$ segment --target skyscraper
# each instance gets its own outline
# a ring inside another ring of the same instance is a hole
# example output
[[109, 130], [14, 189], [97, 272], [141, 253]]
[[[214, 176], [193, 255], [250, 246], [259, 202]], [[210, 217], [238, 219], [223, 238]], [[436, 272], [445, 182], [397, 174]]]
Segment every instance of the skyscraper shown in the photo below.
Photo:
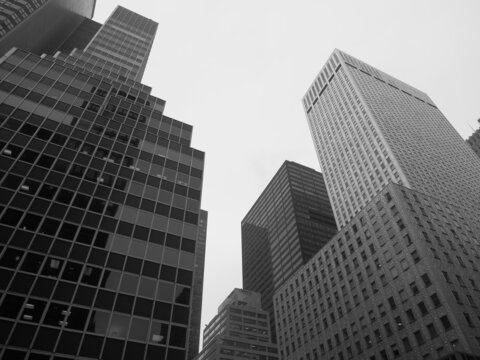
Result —
[[341, 228], [390, 181], [458, 205], [477, 209], [480, 202], [480, 162], [429, 97], [424, 93], [336, 49], [305, 95], [303, 102], [334, 211], [337, 223]]
[[[7, 52], [0, 61], [0, 252], [0, 359], [51, 359], [55, 353], [55, 359], [185, 359], [198, 331], [191, 330], [197, 321], [192, 311], [202, 301], [194, 294], [201, 294], [206, 224], [206, 214], [200, 211], [204, 153], [191, 147], [192, 126], [163, 115], [165, 101], [151, 96], [149, 87], [138, 82], [143, 73], [157, 25], [153, 21], [118, 6], [102, 27], [87, 19], [79, 22], [79, 28], [88, 29], [85, 37], [76, 30], [56, 45], [71, 51], [41, 56], [15, 48]], [[88, 43], [84, 49], [75, 49], [76, 45]]]
[[218, 313], [209, 323], [205, 328], [204, 333], [204, 344], [201, 352], [195, 360], [238, 359], [279, 360], [277, 345], [271, 343], [270, 336], [269, 316], [267, 312], [262, 309], [260, 294], [250, 291], [239, 289], [234, 289], [224, 302], [218, 307]]
[[428, 97], [423, 93], [336, 49], [303, 99], [305, 108], [340, 230], [319, 252], [275, 293], [274, 299], [277, 331], [281, 345], [281, 355], [291, 359], [319, 358], [338, 359], [480, 359], [480, 348], [478, 300], [480, 292], [480, 212], [478, 198], [480, 162]]
[[[336, 232], [336, 228], [322, 174], [314, 170], [294, 162], [285, 161], [242, 221], [242, 245], [243, 283], [244, 289], [259, 292], [262, 296], [262, 307], [269, 312], [273, 322], [273, 292], [301, 266], [311, 258]], [[274, 323], [271, 323], [273, 337], [274, 335]]]
[[71, 32], [73, 32], [85, 18], [90, 19], [93, 15], [96, 0], [5, 0], [0, 2], [0, 53], [2, 55], [13, 47], [16, 47], [40, 55], [44, 53], [52, 54]]
[[[467, 140], [467, 142], [475, 153], [480, 157], [480, 129], [477, 129]], [[479, 125], [480, 123], [480, 118], [479, 120]]]

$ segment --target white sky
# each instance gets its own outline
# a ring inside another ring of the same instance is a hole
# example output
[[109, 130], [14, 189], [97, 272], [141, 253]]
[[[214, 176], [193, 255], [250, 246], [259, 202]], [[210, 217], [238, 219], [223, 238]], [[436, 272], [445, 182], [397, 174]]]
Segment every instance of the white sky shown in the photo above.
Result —
[[480, 115], [480, 0], [407, 0], [397, 1], [375, 0], [161, 0], [97, 0], [94, 20], [103, 22], [118, 4], [158, 22], [159, 26], [143, 82], [153, 88], [152, 94], [167, 101], [165, 114], [194, 126], [192, 146], [206, 152], [202, 207], [209, 212], [202, 320], [202, 328], [216, 314], [218, 306], [234, 287], [242, 287], [241, 264], [241, 220], [286, 158], [320, 170], [300, 100], [334, 48], [338, 48], [427, 93], [464, 138], [470, 135]]

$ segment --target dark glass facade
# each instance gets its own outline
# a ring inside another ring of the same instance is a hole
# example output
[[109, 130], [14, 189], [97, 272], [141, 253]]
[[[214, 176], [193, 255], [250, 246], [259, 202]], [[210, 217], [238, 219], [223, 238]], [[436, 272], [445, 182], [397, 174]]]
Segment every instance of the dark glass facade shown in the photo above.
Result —
[[[199, 224], [204, 153], [189, 146], [193, 127], [163, 115], [164, 101], [150, 96], [150, 88], [132, 79], [141, 76], [150, 48], [139, 40], [143, 55], [137, 70], [118, 61], [122, 55], [111, 61], [99, 55], [103, 44], [97, 43], [96, 52], [76, 50], [70, 57], [63, 54], [41, 57], [19, 49], [11, 49], [0, 62], [0, 263], [0, 359], [185, 359], [194, 334], [189, 331], [194, 318], [191, 311], [199, 302], [192, 293], [201, 293], [201, 281], [194, 265], [201, 263], [205, 244], [206, 221]], [[128, 18], [138, 22], [143, 17], [118, 7], [108, 21], [121, 21], [115, 15], [128, 16], [126, 24], [118, 28], [136, 32]], [[105, 25], [94, 37], [105, 39], [121, 36]], [[156, 27], [151, 20], [143, 18], [151, 31], [147, 37], [153, 39]]]
[[202, 298], [203, 298], [203, 284], [207, 230], [208, 216], [208, 212], [204, 210], [200, 210], [195, 253], [195, 267], [193, 277], [191, 314], [189, 330], [189, 342], [187, 360], [193, 359], [199, 353], [199, 345], [201, 326]]
[[[262, 297], [262, 307], [270, 313], [273, 320], [273, 292], [301, 266], [313, 256], [337, 231], [322, 174], [314, 170], [294, 162], [286, 161], [281, 167], [245, 217], [242, 222], [242, 241], [243, 285], [246, 290], [259, 292]], [[274, 323], [272, 322], [272, 333], [274, 337]]]
[[94, 12], [95, 0], [4, 0], [0, 2], [0, 54], [2, 55], [13, 47], [17, 47], [34, 53], [40, 55], [44, 53], [51, 54], [64, 42], [70, 33], [72, 33], [85, 18], [91, 18]]

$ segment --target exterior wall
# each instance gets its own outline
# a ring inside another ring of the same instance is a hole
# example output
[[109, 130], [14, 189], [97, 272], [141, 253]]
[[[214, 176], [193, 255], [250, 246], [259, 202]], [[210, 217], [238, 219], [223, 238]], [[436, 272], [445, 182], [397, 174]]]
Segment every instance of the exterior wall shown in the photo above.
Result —
[[[289, 276], [309, 259], [336, 233], [336, 229], [329, 201], [321, 173], [301, 165], [286, 161], [282, 166], [245, 217], [242, 222], [242, 241], [243, 285], [245, 289], [260, 292], [262, 296], [262, 307], [269, 312], [273, 319], [273, 291], [281, 285]], [[275, 342], [274, 324], [272, 323], [272, 331]]]
[[64, 359], [185, 359], [188, 352], [188, 332], [193, 308], [198, 306], [199, 279], [194, 273], [195, 265], [200, 263], [201, 242], [206, 240], [199, 235], [206, 224], [199, 224], [204, 153], [190, 147], [192, 127], [162, 114], [165, 102], [150, 95], [150, 88], [109, 71], [106, 76], [93, 65], [62, 54], [40, 57], [15, 48], [0, 60], [0, 232], [0, 359], [22, 359], [60, 354]]
[[192, 359], [199, 353], [199, 348], [201, 325], [201, 313], [202, 309], [203, 287], [205, 257], [207, 230], [208, 216], [208, 212], [200, 209], [199, 224], [197, 234], [195, 256], [195, 262], [191, 300], [192, 302], [189, 329], [189, 342], [187, 360]]
[[84, 53], [78, 54], [84, 60], [90, 63], [99, 66], [103, 69], [118, 73], [130, 79], [137, 81], [141, 81], [143, 74], [154, 39], [158, 24], [151, 20], [130, 11], [120, 6], [118, 6], [102, 27], [95, 35], [85, 49]]
[[336, 49], [304, 98], [304, 105], [333, 206], [337, 223], [341, 228], [387, 183], [391, 181], [456, 204], [475, 209], [480, 201], [480, 194], [477, 190], [480, 186], [480, 162], [427, 95]]
[[39, 8], [45, 4], [49, 0], [29, 0], [21, 2], [17, 2], [6, 0], [0, 1], [0, 37], [4, 36]]
[[480, 319], [479, 315], [480, 275], [480, 219], [479, 214], [395, 184], [390, 184], [346, 225], [326, 246], [275, 293], [274, 301], [281, 358], [286, 359], [437, 359], [455, 352], [476, 355], [480, 354]]
[[261, 309], [261, 305], [260, 294], [239, 289], [234, 289], [227, 299], [219, 306], [218, 313], [210, 322], [206, 327], [204, 331], [204, 345], [202, 351], [196, 358], [196, 360], [212, 360], [216, 359], [233, 360], [251, 359], [258, 360], [278, 360], [278, 350], [275, 344], [270, 342], [270, 326], [268, 313]]
[[82, 22], [75, 30], [65, 41], [63, 44], [61, 44], [57, 50], [65, 54], [70, 54], [74, 49], [78, 49], [83, 50], [90, 42], [95, 35], [103, 25], [85, 17]]
[[33, 6], [32, 11], [28, 11], [28, 16], [19, 20], [17, 24], [6, 34], [0, 38], [0, 56], [9, 51], [13, 46], [40, 55], [44, 53], [49, 54], [53, 53], [77, 27], [82, 22], [84, 18], [91, 18], [93, 15], [95, 0], [49, 0], [47, 1], [27, 1], [30, 3], [37, 3], [37, 5]]
[[[467, 140], [468, 145], [469, 145], [474, 152], [480, 157], [480, 129], [477, 129]], [[480, 119], [479, 122], [480, 124]]]

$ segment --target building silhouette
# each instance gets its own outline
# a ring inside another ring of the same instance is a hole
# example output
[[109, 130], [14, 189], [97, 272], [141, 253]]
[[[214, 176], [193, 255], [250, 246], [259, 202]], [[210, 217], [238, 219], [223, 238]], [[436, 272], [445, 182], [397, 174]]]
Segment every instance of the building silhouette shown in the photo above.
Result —
[[[0, 57], [0, 295], [0, 359], [186, 359], [191, 344], [198, 347], [199, 321], [195, 313], [201, 305], [206, 224], [206, 212], [200, 211], [204, 153], [191, 147], [192, 126], [163, 115], [165, 101], [150, 95], [151, 88], [140, 83], [157, 27], [155, 22], [119, 6], [102, 26], [87, 18], [80, 19], [72, 30], [53, 46], [33, 52], [17, 48], [9, 50]], [[29, 16], [25, 21], [33, 20], [51, 1]]]
[[480, 274], [479, 263], [480, 209], [477, 201], [480, 166], [478, 159], [425, 94], [336, 49], [303, 99], [315, 143], [340, 231], [304, 266], [295, 273], [274, 295], [276, 325], [282, 358], [293, 359], [480, 359], [480, 320], [479, 316]]
[[195, 359], [197, 360], [232, 359], [230, 360], [242, 359], [275, 360], [279, 359], [277, 345], [270, 342], [270, 329], [268, 312], [264, 311], [261, 306], [261, 298], [259, 293], [248, 291], [241, 289], [234, 289], [224, 302], [219, 306], [217, 315], [205, 327], [204, 334], [203, 349]]
[[[308, 261], [337, 231], [322, 175], [318, 172], [305, 166], [289, 161], [285, 161], [252, 207], [242, 221], [242, 248], [243, 282], [244, 289], [259, 292], [262, 297], [262, 306], [269, 314], [273, 321], [273, 292], [300, 267]], [[274, 324], [272, 320], [272, 341], [275, 341]]]
[[[467, 140], [467, 142], [475, 153], [480, 157], [480, 129], [479, 127]], [[479, 125], [480, 123], [480, 118], [479, 120]]]

